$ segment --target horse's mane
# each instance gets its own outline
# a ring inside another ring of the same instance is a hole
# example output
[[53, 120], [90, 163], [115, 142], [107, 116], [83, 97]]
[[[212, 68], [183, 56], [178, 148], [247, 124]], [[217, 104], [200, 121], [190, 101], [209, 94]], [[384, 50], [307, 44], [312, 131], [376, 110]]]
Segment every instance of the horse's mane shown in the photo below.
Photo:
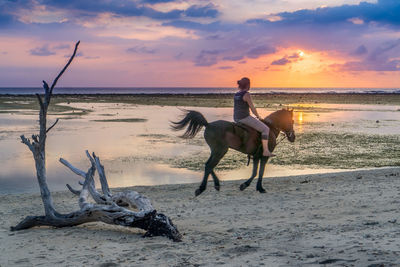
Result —
[[272, 122], [283, 114], [283, 113], [290, 112], [288, 109], [283, 109], [275, 111], [264, 118], [264, 120], [270, 120]]

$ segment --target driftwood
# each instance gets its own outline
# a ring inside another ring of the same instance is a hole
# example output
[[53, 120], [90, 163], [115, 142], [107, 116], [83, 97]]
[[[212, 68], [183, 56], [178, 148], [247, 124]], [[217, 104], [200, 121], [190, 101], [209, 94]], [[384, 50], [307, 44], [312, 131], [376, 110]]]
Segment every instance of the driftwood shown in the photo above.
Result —
[[[15, 227], [11, 227], [11, 231], [22, 230], [37, 226], [45, 226], [62, 227], [73, 226], [89, 222], [99, 221], [110, 224], [141, 228], [147, 231], [145, 236], [166, 236], [176, 241], [181, 241], [181, 235], [168, 217], [157, 212], [152, 206], [150, 200], [134, 191], [119, 192], [113, 195], [110, 191], [103, 167], [100, 162], [100, 160], [93, 152], [92, 157], [87, 150], [86, 152], [92, 166], [85, 172], [73, 166], [66, 160], [60, 158], [60, 162], [66, 166], [76, 174], [82, 176], [84, 179], [81, 190], [75, 190], [71, 186], [67, 185], [71, 192], [79, 196], [79, 202], [80, 210], [75, 211], [67, 214], [61, 214], [56, 211], [54, 207], [50, 191], [47, 185], [46, 179], [45, 154], [45, 146], [47, 133], [56, 125], [58, 119], [47, 129], [47, 111], [55, 85], [75, 57], [80, 42], [76, 42], [74, 52], [67, 63], [52, 83], [51, 87], [43, 80], [43, 85], [45, 92], [44, 96], [36, 95], [40, 106], [39, 119], [40, 130], [38, 135], [32, 135], [32, 141], [23, 135], [21, 137], [21, 142], [28, 146], [34, 157], [37, 177], [45, 212], [45, 216], [28, 216], [17, 225]], [[94, 175], [96, 170], [98, 171], [103, 195], [95, 188]], [[87, 200], [90, 194], [97, 204], [91, 203]], [[136, 212], [127, 208], [137, 208]]]

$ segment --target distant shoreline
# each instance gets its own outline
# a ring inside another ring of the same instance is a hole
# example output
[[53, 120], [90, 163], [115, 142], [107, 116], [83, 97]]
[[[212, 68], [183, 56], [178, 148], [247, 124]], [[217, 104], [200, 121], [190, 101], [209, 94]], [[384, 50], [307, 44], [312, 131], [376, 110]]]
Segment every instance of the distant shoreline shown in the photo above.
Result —
[[[53, 94], [68, 95], [74, 94], [85, 95], [188, 95], [201, 95], [208, 94], [212, 95], [231, 94], [238, 90], [234, 87], [57, 87]], [[270, 88], [266, 87], [254, 87], [250, 90], [255, 94], [336, 94], [400, 94], [400, 87], [390, 88], [326, 88], [320, 87], [310, 88], [306, 87], [302, 88], [280, 87], [274, 87]], [[43, 92], [42, 87], [0, 87], [0, 95], [32, 95]]]
[[[230, 93], [194, 94], [186, 93], [179, 93], [147, 94], [143, 93], [131, 94], [57, 94], [57, 90], [53, 97], [53, 103], [56, 104], [80, 102], [106, 102], [143, 105], [176, 106], [209, 107], [233, 107], [233, 96], [234, 92]], [[330, 92], [320, 93], [286, 93], [282, 92], [276, 93], [262, 93], [252, 92], [253, 101], [257, 107], [265, 108], [270, 107], [278, 107], [286, 105], [295, 105], [304, 103], [309, 104], [319, 104], [323, 103], [332, 104], [361, 104], [384, 105], [400, 105], [400, 93], [363, 93], [359, 92], [347, 93], [334, 93]], [[18, 109], [35, 108], [37, 101], [35, 95], [7, 94], [0, 94], [0, 108], [7, 109], [11, 108]], [[20, 101], [28, 101], [31, 105], [28, 104], [22, 105], [16, 103], [12, 104], [7, 102]]]
[[[235, 90], [230, 93], [217, 93], [219, 92], [211, 93], [67, 93], [60, 93], [54, 92], [53, 95], [60, 96], [215, 96], [231, 96], [235, 94]], [[336, 95], [340, 96], [343, 95], [400, 95], [400, 91], [396, 92], [301, 92], [303, 93], [295, 92], [267, 92], [265, 93], [251, 92], [252, 95]], [[0, 92], [0, 97], [5, 96], [13, 96], [20, 97], [35, 96], [36, 93], [26, 94], [20, 94], [4, 93], [4, 94]]]

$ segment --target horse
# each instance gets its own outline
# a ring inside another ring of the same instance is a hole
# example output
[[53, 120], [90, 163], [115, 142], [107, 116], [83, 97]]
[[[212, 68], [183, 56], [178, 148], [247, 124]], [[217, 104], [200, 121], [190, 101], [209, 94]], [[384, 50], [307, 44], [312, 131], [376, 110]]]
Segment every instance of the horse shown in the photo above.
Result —
[[[251, 177], [246, 181], [240, 185], [240, 190], [242, 191], [249, 186], [257, 174], [258, 166], [260, 166], [256, 190], [261, 193], [266, 192], [262, 185], [262, 179], [264, 174], [265, 166], [270, 157], [263, 156], [263, 152], [260, 133], [254, 129], [240, 123], [236, 123], [223, 120], [214, 121], [209, 123], [201, 113], [193, 110], [185, 110], [185, 114], [181, 120], [176, 122], [171, 122], [172, 129], [176, 131], [182, 130], [187, 127], [181, 138], [193, 138], [205, 126], [204, 137], [211, 151], [211, 155], [205, 164], [205, 169], [203, 179], [199, 187], [195, 192], [196, 196], [200, 195], [206, 189], [208, 177], [211, 173], [214, 183], [214, 187], [218, 192], [220, 189], [220, 183], [218, 178], [213, 170], [226, 153], [231, 148], [248, 155], [249, 160], [253, 156], [253, 168]], [[293, 110], [286, 109], [282, 109], [272, 113], [268, 116], [261, 120], [270, 128], [268, 147], [269, 151], [273, 152], [277, 144], [277, 138], [281, 131], [284, 133], [289, 142], [295, 142], [295, 133], [293, 129], [294, 120], [293, 119]]]

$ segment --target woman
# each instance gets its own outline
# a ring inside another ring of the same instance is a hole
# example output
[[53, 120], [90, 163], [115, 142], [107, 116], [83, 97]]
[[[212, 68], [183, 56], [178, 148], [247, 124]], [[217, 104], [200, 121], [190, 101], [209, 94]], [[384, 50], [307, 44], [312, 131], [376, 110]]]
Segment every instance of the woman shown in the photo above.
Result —
[[[248, 126], [253, 128], [258, 131], [261, 132], [261, 136], [263, 148], [263, 156], [272, 157], [276, 155], [269, 152], [268, 145], [269, 129], [267, 125], [261, 121], [258, 113], [253, 103], [249, 92], [250, 88], [250, 80], [245, 77], [237, 82], [239, 90], [234, 97], [234, 121], [242, 123]], [[257, 119], [251, 116], [250, 115], [249, 108], [252, 112], [257, 118]]]

